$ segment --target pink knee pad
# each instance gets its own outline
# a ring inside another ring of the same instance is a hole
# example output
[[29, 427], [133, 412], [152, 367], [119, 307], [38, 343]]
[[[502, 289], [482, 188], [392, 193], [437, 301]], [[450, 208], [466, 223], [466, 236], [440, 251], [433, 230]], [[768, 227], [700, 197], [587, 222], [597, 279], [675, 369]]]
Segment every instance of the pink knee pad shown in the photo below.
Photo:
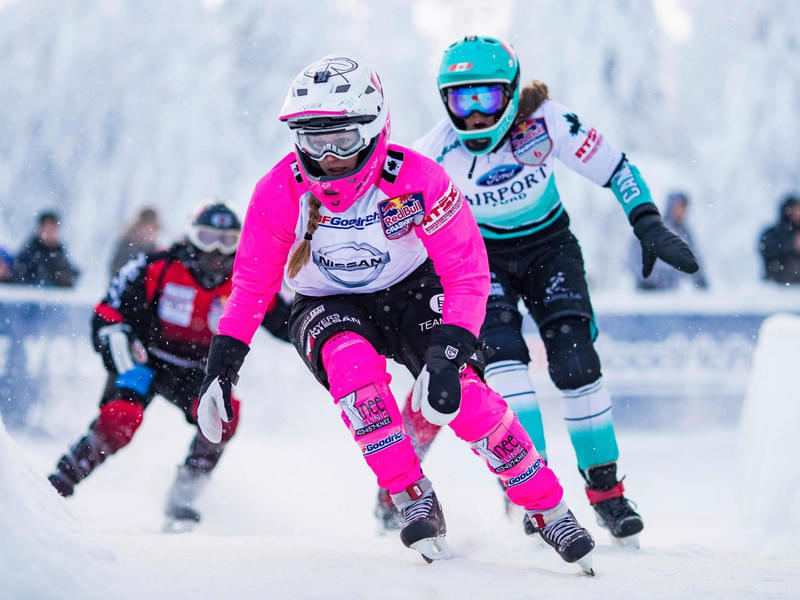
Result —
[[342, 418], [358, 444], [367, 463], [377, 477], [378, 485], [392, 493], [397, 493], [422, 477], [419, 460], [408, 437], [404, 433], [399, 409], [388, 385], [391, 378], [386, 371], [386, 361], [365, 338], [350, 331], [332, 337], [322, 348], [322, 357], [332, 395], [342, 410]]
[[363, 337], [353, 332], [346, 331], [335, 335], [325, 342], [321, 350], [322, 363], [327, 375], [331, 394], [336, 400], [371, 382], [382, 382], [389, 383], [391, 378], [386, 369], [386, 359]]
[[554, 507], [562, 499], [563, 491], [554, 473], [546, 464], [534, 446], [528, 434], [502, 397], [480, 380], [474, 372], [467, 371], [462, 377], [462, 400], [459, 414], [450, 425], [458, 437], [470, 443], [473, 451], [484, 459], [487, 465], [501, 480], [506, 488], [506, 493], [512, 502], [529, 510], [542, 510]]

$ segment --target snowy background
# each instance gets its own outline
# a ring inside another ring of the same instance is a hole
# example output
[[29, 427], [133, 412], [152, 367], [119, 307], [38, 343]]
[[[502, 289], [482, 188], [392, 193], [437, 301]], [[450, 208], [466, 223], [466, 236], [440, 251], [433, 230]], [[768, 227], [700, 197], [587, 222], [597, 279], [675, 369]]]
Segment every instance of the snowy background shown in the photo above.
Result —
[[[94, 399], [86, 394], [52, 399], [39, 424], [51, 433], [0, 430], [0, 598], [19, 600], [114, 600], [223, 598], [360, 599], [455, 598], [570, 599], [590, 597], [628, 599], [740, 598], [749, 600], [797, 598], [800, 587], [800, 468], [796, 460], [800, 407], [792, 383], [800, 348], [800, 317], [774, 316], [762, 326], [740, 425], [729, 428], [709, 421], [691, 427], [618, 429], [627, 494], [637, 501], [646, 524], [639, 551], [617, 548], [593, 521], [555, 396], [545, 393], [541, 397], [550, 459], [564, 486], [567, 502], [596, 538], [593, 579], [560, 560], [552, 550], [522, 533], [520, 523], [506, 521], [496, 480], [466, 446], [447, 431], [439, 437], [424, 465], [445, 509], [454, 559], [427, 565], [394, 536], [378, 537], [371, 514], [375, 491], [373, 480], [329, 398], [279, 342], [259, 333], [243, 371], [239, 393], [246, 399], [241, 426], [199, 503], [204, 522], [191, 534], [161, 534], [163, 502], [177, 463], [181, 461], [192, 434], [179, 411], [160, 399], [151, 404], [133, 442], [82, 483], [68, 503], [56, 495], [45, 478], [68, 441], [83, 431], [94, 412]], [[407, 391], [411, 378], [398, 371], [391, 386], [399, 397]], [[102, 372], [98, 364], [96, 388], [100, 389]]]
[[[698, 0], [509, 1], [441, 0], [330, 1], [194, 0], [0, 0], [0, 244], [16, 251], [32, 229], [35, 211], [58, 206], [64, 215], [64, 236], [76, 263], [85, 271], [80, 285], [92, 298], [101, 291], [115, 233], [146, 203], [160, 207], [168, 222], [164, 242], [178, 235], [192, 206], [213, 193], [244, 209], [255, 181], [289, 148], [288, 134], [275, 119], [292, 76], [304, 66], [332, 50], [364, 55], [380, 73], [388, 93], [395, 141], [409, 144], [445, 115], [435, 87], [435, 73], [444, 47], [472, 31], [510, 39], [520, 54], [523, 80], [539, 77], [550, 85], [552, 96], [576, 111], [639, 164], [659, 204], [670, 189], [683, 188], [692, 195], [691, 218], [712, 285], [730, 289], [749, 285], [761, 275], [756, 249], [759, 231], [776, 218], [778, 204], [786, 192], [800, 189], [798, 118], [800, 111], [800, 3], [789, 0], [706, 2]], [[563, 198], [586, 253], [589, 276], [595, 291], [632, 285], [622, 264], [631, 235], [614, 197], [563, 168], [557, 174]]]
[[[255, 182], [290, 146], [276, 116], [291, 77], [307, 63], [332, 51], [355, 52], [370, 60], [382, 76], [389, 98], [395, 142], [410, 143], [445, 115], [435, 88], [435, 73], [443, 47], [469, 32], [505, 37], [519, 50], [524, 80], [535, 77], [548, 82], [552, 96], [573, 109], [639, 164], [659, 204], [672, 188], [686, 189], [694, 200], [689, 213], [712, 289], [643, 299], [635, 294], [624, 264], [632, 235], [612, 195], [557, 166], [558, 185], [582, 245], [598, 314], [762, 314], [800, 311], [800, 292], [761, 284], [757, 239], [787, 192], [800, 190], [800, 3], [792, 1], [610, 0], [594, 1], [355, 0], [270, 2], [255, 0], [0, 0], [0, 245], [16, 252], [33, 228], [37, 211], [59, 208], [65, 241], [83, 276], [76, 291], [48, 293], [46, 301], [77, 308], [100, 298], [116, 233], [146, 204], [158, 206], [165, 224], [164, 243], [180, 234], [189, 211], [202, 198], [216, 194], [243, 210]], [[133, 443], [85, 482], [68, 504], [54, 494], [43, 477], [93, 418], [104, 375], [84, 336], [88, 315], [58, 349], [40, 344], [37, 367], [48, 384], [25, 429], [0, 430], [0, 599], [100, 598], [408, 598], [541, 597], [796, 598], [800, 587], [800, 482], [796, 377], [800, 328], [789, 316], [770, 321], [754, 355], [747, 339], [717, 347], [680, 338], [656, 350], [667, 355], [706, 354], [672, 379], [687, 394], [671, 408], [682, 417], [618, 427], [626, 485], [647, 522], [640, 552], [620, 551], [593, 522], [552, 387], [538, 364], [532, 365], [545, 416], [550, 456], [566, 490], [568, 503], [598, 538], [595, 580], [583, 577], [502, 517], [500, 493], [483, 466], [451, 435], [442, 436], [425, 465], [443, 501], [456, 559], [429, 567], [394, 539], [374, 536], [372, 480], [330, 401], [287, 347], [259, 333], [242, 376], [241, 396], [246, 400], [241, 427], [202, 501], [204, 524], [188, 537], [160, 534], [163, 497], [192, 434], [177, 410], [160, 400], [153, 403]], [[638, 350], [601, 337], [598, 344], [610, 388], [626, 383], [614, 367]], [[738, 390], [733, 420], [718, 418], [698, 394], [714, 386]], [[651, 372], [629, 384], [652, 396], [664, 383]], [[27, 291], [0, 288], [0, 302], [30, 300]], [[411, 381], [398, 370], [392, 387], [402, 398]], [[295, 465], [313, 456], [314, 478]], [[309, 432], [298, 439], [298, 422]]]

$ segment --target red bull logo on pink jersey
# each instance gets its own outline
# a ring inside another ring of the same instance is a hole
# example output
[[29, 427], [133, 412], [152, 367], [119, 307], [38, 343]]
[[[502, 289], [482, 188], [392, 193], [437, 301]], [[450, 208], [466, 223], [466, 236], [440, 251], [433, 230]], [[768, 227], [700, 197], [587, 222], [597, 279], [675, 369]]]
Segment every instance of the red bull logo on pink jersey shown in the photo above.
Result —
[[411, 193], [378, 202], [378, 210], [385, 235], [388, 239], [397, 239], [407, 234], [415, 223], [420, 223], [424, 214], [423, 197], [421, 193]]

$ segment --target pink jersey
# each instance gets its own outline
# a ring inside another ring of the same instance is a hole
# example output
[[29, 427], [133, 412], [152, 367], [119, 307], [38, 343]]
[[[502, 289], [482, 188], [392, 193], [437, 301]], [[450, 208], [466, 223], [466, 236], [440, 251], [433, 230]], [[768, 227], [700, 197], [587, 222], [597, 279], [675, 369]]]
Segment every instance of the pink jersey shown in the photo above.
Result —
[[[461, 193], [440, 166], [409, 148], [390, 144], [382, 174], [377, 184], [345, 211], [334, 213], [321, 206], [319, 224], [311, 242], [311, 259], [289, 283], [298, 293], [311, 296], [372, 293], [400, 282], [430, 257], [444, 289], [442, 323], [459, 325], [477, 335], [483, 322], [490, 281], [486, 251], [474, 218]], [[290, 153], [258, 182], [249, 204], [233, 270], [233, 288], [219, 323], [219, 332], [249, 343], [263, 318], [269, 301], [280, 288], [288, 258], [303, 239], [307, 224], [310, 193], [300, 174], [294, 153]]]

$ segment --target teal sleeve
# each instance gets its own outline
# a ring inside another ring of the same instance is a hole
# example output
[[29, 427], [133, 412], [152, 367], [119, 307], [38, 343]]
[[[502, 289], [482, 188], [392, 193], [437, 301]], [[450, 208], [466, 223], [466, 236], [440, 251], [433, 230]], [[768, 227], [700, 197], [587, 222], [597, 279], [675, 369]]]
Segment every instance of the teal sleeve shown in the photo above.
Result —
[[633, 209], [647, 203], [654, 204], [648, 187], [641, 175], [637, 167], [624, 160], [611, 178], [608, 185], [623, 208], [628, 218]]

